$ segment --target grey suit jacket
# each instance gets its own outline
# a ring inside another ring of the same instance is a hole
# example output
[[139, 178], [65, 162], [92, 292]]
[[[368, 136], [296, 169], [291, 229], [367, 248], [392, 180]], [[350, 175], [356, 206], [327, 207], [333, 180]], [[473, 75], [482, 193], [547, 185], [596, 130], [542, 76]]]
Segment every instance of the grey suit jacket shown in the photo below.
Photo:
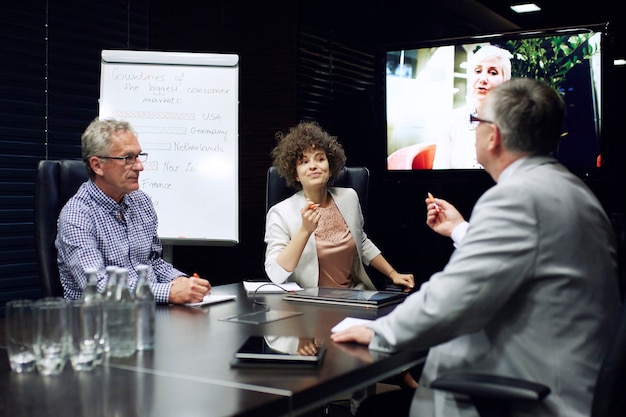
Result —
[[[310, 236], [296, 268], [293, 272], [286, 271], [275, 261], [278, 255], [290, 241], [292, 236], [299, 230], [302, 222], [300, 211], [306, 202], [303, 192], [299, 191], [292, 196], [278, 203], [269, 209], [266, 219], [265, 243], [266, 241], [265, 270], [268, 276], [274, 283], [279, 284], [288, 280], [296, 282], [303, 287], [318, 287], [319, 267], [314, 233]], [[334, 187], [329, 190], [331, 195], [344, 218], [352, 236], [355, 240], [358, 256], [353, 262], [352, 277], [365, 288], [374, 290], [375, 287], [366, 272], [363, 264], [369, 265], [370, 260], [380, 254], [380, 250], [374, 245], [363, 230], [364, 222], [356, 191], [351, 188]]]
[[515, 416], [589, 416], [593, 389], [606, 342], [619, 308], [616, 251], [612, 227], [600, 203], [588, 188], [554, 159], [547, 157], [529, 157], [508, 177], [483, 194], [474, 207], [466, 234], [443, 271], [435, 274], [391, 313], [373, 323], [375, 335], [369, 347], [374, 350], [431, 349], [411, 407], [411, 416], [477, 416], [475, 409], [459, 396], [429, 389], [430, 382], [447, 371], [483, 372], [530, 379], [549, 385], [553, 391], [543, 403], [528, 405], [515, 411]]

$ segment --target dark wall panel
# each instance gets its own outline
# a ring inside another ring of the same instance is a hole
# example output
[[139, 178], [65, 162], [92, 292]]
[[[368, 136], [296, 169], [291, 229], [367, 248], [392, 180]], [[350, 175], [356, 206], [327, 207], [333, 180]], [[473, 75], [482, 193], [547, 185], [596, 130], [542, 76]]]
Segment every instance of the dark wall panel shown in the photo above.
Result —
[[[35, 166], [40, 159], [78, 158], [80, 154], [79, 136], [87, 124], [97, 113], [100, 50], [105, 49], [139, 49], [226, 53], [237, 53], [240, 57], [239, 155], [240, 201], [240, 243], [234, 247], [173, 247], [174, 264], [185, 271], [201, 273], [216, 284], [263, 277], [265, 202], [265, 174], [271, 163], [270, 152], [275, 144], [274, 134], [304, 119], [317, 119], [326, 130], [338, 136], [346, 149], [349, 165], [366, 165], [372, 172], [367, 231], [397, 269], [414, 273], [422, 281], [445, 264], [453, 248], [448, 240], [436, 235], [425, 226], [424, 197], [428, 191], [452, 201], [468, 217], [478, 196], [492, 184], [487, 175], [443, 181], [424, 180], [417, 177], [391, 177], [383, 171], [383, 118], [375, 65], [380, 44], [476, 34], [489, 30], [490, 20], [458, 12], [452, 0], [426, 4], [417, 1], [347, 0], [340, 3], [327, 0], [271, 0], [263, 2], [232, 0], [196, 2], [185, 7], [168, 0], [55, 1], [36, 0], [28, 2], [3, 2], [0, 8], [0, 72], [3, 80], [0, 87], [0, 303], [15, 297], [39, 297], [33, 218]], [[614, 163], [610, 180], [589, 183], [613, 217], [624, 249], [624, 183], [626, 164]], [[622, 114], [626, 75], [623, 68], [616, 69], [609, 87], [615, 99], [610, 106], [613, 114]], [[611, 152], [617, 163], [626, 150], [620, 130], [614, 130]], [[623, 51], [623, 38], [615, 46]], [[536, 25], [551, 27], [549, 21]]]

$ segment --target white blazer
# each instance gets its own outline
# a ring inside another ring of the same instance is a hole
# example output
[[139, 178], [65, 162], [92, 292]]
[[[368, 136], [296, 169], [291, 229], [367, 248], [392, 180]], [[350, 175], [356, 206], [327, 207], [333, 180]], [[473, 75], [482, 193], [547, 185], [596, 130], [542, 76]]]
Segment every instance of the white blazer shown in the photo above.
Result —
[[[314, 233], [311, 235], [304, 249], [296, 269], [292, 272], [284, 270], [275, 260], [290, 241], [292, 236], [299, 230], [302, 221], [300, 211], [306, 204], [306, 199], [303, 192], [299, 191], [292, 196], [278, 203], [270, 208], [266, 216], [266, 222], [265, 241], [266, 245], [265, 262], [265, 271], [273, 283], [280, 284], [287, 281], [293, 281], [304, 287], [317, 287], [319, 279], [319, 266]], [[354, 260], [352, 268], [352, 276], [359, 286], [374, 290], [375, 287], [365, 270], [363, 264], [369, 265], [369, 262], [381, 252], [371, 241], [363, 230], [364, 220], [356, 191], [352, 188], [332, 187], [329, 191], [345, 220], [350, 232], [356, 243], [358, 257]]]

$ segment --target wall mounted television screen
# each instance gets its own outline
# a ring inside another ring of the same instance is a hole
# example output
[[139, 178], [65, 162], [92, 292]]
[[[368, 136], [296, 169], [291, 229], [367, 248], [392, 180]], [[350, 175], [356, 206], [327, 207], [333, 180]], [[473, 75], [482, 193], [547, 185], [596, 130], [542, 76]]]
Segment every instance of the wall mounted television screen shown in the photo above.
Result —
[[384, 48], [384, 101], [386, 120], [386, 157], [387, 171], [427, 171], [482, 170], [475, 157], [474, 133], [468, 119], [493, 86], [505, 81], [510, 77], [531, 77], [543, 80], [553, 86], [563, 97], [567, 110], [564, 136], [554, 156], [574, 172], [589, 174], [600, 171], [605, 161], [605, 144], [602, 137], [603, 119], [603, 62], [605, 51], [606, 24], [580, 28], [565, 28], [523, 33], [508, 33], [416, 43], [412, 45], [388, 46]]

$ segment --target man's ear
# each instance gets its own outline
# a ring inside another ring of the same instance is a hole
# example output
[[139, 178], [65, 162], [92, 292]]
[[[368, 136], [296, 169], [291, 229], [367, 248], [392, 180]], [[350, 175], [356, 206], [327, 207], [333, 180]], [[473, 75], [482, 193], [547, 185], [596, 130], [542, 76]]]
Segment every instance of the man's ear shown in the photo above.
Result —
[[500, 130], [497, 125], [493, 124], [490, 124], [489, 127], [491, 128], [491, 132], [488, 139], [488, 150], [493, 152], [494, 150], [503, 148], [502, 147], [502, 138]]
[[91, 168], [97, 176], [103, 176], [102, 163], [101, 159], [95, 156], [89, 157], [89, 161]]

